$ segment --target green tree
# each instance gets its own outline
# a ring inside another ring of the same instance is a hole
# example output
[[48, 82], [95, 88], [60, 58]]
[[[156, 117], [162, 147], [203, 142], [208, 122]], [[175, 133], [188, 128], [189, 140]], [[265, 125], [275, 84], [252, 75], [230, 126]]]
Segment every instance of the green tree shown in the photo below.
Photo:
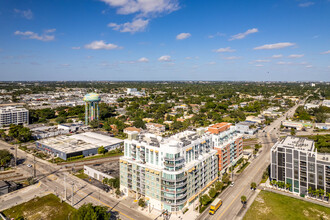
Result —
[[8, 167], [9, 164], [12, 158], [14, 157], [13, 154], [12, 154], [7, 150], [0, 150], [0, 165], [3, 167]]
[[200, 199], [200, 203], [203, 205], [207, 205], [211, 200], [211, 198], [206, 194], [205, 194], [201, 196]]
[[251, 189], [255, 189], [254, 190], [257, 188], [257, 184], [254, 182], [252, 182], [251, 185]]
[[241, 201], [244, 205], [246, 203], [247, 199], [248, 198], [244, 195], [242, 196], [241, 197]]
[[98, 120], [94, 120], [89, 123], [92, 128], [94, 129], [99, 127], [99, 121]]
[[214, 198], [216, 195], [217, 194], [217, 190], [215, 188], [211, 188], [209, 191], [209, 193], [208, 193], [211, 198]]
[[115, 192], [116, 195], [119, 196], [121, 195], [121, 192], [119, 188], [117, 188]]
[[145, 208], [145, 202], [143, 198], [140, 198], [138, 202], [138, 205], [143, 208], [144, 206]]
[[108, 151], [102, 146], [98, 148], [98, 154], [103, 154], [103, 155]]
[[93, 206], [90, 202], [89, 204], [85, 204], [83, 205], [78, 209], [74, 219], [83, 220], [103, 220], [110, 219], [111, 215], [108, 211], [107, 213], [107, 208], [102, 206]]
[[215, 184], [215, 188], [217, 191], [221, 191], [223, 187], [223, 183], [219, 181], [218, 180]]
[[289, 183], [287, 183], [286, 182], [285, 187], [287, 190], [291, 190], [291, 186], [293, 186]]
[[138, 119], [134, 121], [133, 126], [137, 127], [135, 128], [140, 128], [145, 129], [146, 127], [145, 122], [143, 121], [144, 120]]
[[293, 137], [296, 133], [296, 132], [294, 128], [291, 128], [291, 131], [290, 133]]
[[66, 118], [64, 117], [58, 117], [54, 120], [59, 124], [61, 124], [66, 122]]

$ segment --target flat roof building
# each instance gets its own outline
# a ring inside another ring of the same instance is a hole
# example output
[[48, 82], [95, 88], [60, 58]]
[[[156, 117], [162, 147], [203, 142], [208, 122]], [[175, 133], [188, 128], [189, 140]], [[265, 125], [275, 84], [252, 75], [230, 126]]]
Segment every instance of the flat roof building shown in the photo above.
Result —
[[229, 167], [237, 163], [237, 161], [243, 157], [243, 142], [242, 137], [243, 135], [237, 132], [236, 127], [231, 124], [232, 123], [223, 122], [212, 125], [208, 127], [208, 131], [212, 137], [213, 148], [218, 151], [219, 165], [218, 163], [219, 170], [221, 174], [225, 173]]
[[23, 108], [8, 106], [6, 107], [0, 107], [0, 127], [7, 126], [11, 124], [15, 124], [17, 125], [22, 124], [20, 125], [25, 125], [29, 123], [29, 112], [27, 109]]
[[132, 132], [125, 141], [124, 148], [124, 156], [120, 158], [120, 188], [125, 195], [130, 195], [135, 197], [137, 194], [146, 197], [147, 202], [153, 207], [158, 210], [167, 210], [171, 212], [181, 211], [186, 206], [193, 203], [198, 197], [202, 193], [206, 191], [208, 187], [218, 179], [218, 159], [216, 155], [217, 151], [212, 148], [212, 140], [210, 135], [205, 133], [205, 129], [198, 129], [197, 132], [193, 131], [185, 131], [172, 136], [165, 138], [148, 133], [138, 135], [137, 132]]
[[123, 140], [105, 135], [93, 132], [87, 132], [85, 133], [77, 134], [68, 136], [64, 135], [47, 139], [40, 140], [36, 142], [37, 149], [47, 152], [61, 158], [65, 160], [70, 157], [77, 156], [81, 155], [86, 156], [97, 154], [98, 148], [102, 146], [108, 150], [111, 150], [119, 147], [123, 142]]
[[271, 163], [270, 176], [271, 180], [280, 181], [291, 185], [289, 191], [302, 195], [308, 195], [308, 188], [317, 189], [322, 189], [330, 193], [330, 154], [322, 153], [318, 153], [313, 142], [315, 141], [300, 137], [289, 136], [277, 142], [271, 149], [270, 155], [271, 159]]

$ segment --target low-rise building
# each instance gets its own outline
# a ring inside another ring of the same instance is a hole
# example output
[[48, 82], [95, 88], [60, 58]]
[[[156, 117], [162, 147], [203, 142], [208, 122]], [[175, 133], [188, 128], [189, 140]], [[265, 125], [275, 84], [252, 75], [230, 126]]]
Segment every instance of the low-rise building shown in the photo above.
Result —
[[245, 122], [240, 122], [235, 125], [236, 127], [236, 131], [242, 134], [249, 135], [254, 135], [258, 130], [257, 125], [256, 127], [256, 123], [244, 121]]
[[197, 132], [191, 131], [182, 132], [167, 138], [148, 133], [139, 135], [135, 132], [131, 133], [125, 141], [124, 148], [124, 156], [120, 158], [120, 188], [125, 195], [130, 195], [134, 197], [138, 194], [145, 197], [148, 205], [158, 210], [167, 210], [171, 212], [179, 211], [195, 201], [201, 193], [205, 192], [209, 186], [218, 179], [218, 164], [217, 151], [212, 148], [212, 139], [210, 134], [205, 133], [205, 129], [198, 129]]
[[54, 155], [55, 157], [59, 157], [65, 160], [71, 157], [83, 155], [84, 156], [89, 156], [94, 155], [98, 153], [98, 148], [102, 146], [108, 150], [112, 150], [120, 147], [123, 142], [123, 140], [105, 135], [93, 132], [88, 132], [84, 133], [78, 134], [67, 136], [68, 135], [63, 135], [47, 139], [36, 141], [36, 145], [37, 149], [41, 150], [47, 153]]
[[1, 107], [0, 110], [0, 127], [7, 126], [11, 124], [15, 124], [17, 125], [22, 124], [20, 125], [25, 125], [29, 124], [29, 112], [27, 109], [19, 107], [8, 106], [6, 107]]
[[252, 115], [248, 116], [247, 115], [246, 120], [247, 122], [251, 122], [259, 124], [264, 123], [266, 121], [265, 118], [256, 116], [250, 116]]
[[212, 141], [214, 149], [217, 150], [219, 170], [221, 174], [225, 173], [229, 167], [234, 165], [243, 155], [243, 145], [242, 134], [240, 134], [236, 131], [236, 127], [229, 123], [224, 122], [218, 123], [207, 128], [212, 137]]
[[271, 180], [281, 181], [287, 184], [290, 184], [290, 191], [297, 194], [304, 195], [308, 195], [308, 188], [317, 189], [322, 189], [330, 193], [330, 154], [318, 153], [315, 147], [314, 141], [305, 138], [289, 136], [277, 142], [271, 149], [270, 155], [271, 163], [270, 176]]
[[109, 179], [113, 179], [119, 177], [119, 163], [118, 161], [116, 162], [106, 163], [100, 164], [88, 165], [84, 165], [84, 173], [90, 177], [99, 181], [102, 182], [105, 178]]

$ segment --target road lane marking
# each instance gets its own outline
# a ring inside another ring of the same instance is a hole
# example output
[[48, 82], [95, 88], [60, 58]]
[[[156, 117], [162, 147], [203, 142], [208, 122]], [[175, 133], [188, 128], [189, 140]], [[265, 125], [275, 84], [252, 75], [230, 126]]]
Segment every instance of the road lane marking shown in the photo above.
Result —
[[[218, 219], [219, 220], [220, 220], [224, 213], [230, 208], [233, 203], [242, 192], [244, 189], [244, 187], [238, 194], [231, 202], [227, 208], [222, 212]], [[259, 172], [262, 168], [261, 166], [257, 171], [256, 173], [260, 173]], [[253, 170], [253, 171], [257, 169], [257, 168], [256, 166]]]

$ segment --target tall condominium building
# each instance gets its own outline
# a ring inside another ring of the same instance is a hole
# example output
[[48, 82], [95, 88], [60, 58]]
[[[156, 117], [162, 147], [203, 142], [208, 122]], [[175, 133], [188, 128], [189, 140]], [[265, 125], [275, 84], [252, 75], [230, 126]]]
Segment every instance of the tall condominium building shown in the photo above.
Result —
[[289, 136], [277, 142], [271, 149], [271, 174], [270, 176], [272, 180], [280, 181], [291, 184], [291, 188], [290, 191], [302, 195], [308, 194], [309, 186], [313, 189], [323, 189], [327, 192], [330, 192], [330, 154], [318, 153], [315, 148], [314, 141], [305, 138]]
[[22, 124], [28, 124], [29, 120], [29, 112], [28, 110], [24, 108], [12, 107], [4, 107], [0, 108], [0, 127], [6, 126], [12, 124], [17, 124], [15, 125]]
[[219, 165], [218, 165], [220, 173], [222, 174], [227, 171], [227, 167], [228, 168], [236, 163], [243, 155], [243, 145], [242, 134], [240, 134], [236, 131], [236, 127], [229, 123], [224, 122], [218, 123], [209, 127], [208, 126], [208, 131], [212, 136], [212, 140], [214, 149], [217, 150], [219, 159], [218, 161]]
[[218, 179], [218, 159], [216, 155], [217, 151], [212, 148], [212, 140], [210, 135], [205, 133], [205, 129], [198, 129], [197, 132], [193, 131], [187, 131], [165, 138], [148, 133], [146, 134], [137, 134], [137, 132], [130, 133], [124, 143], [124, 156], [120, 158], [120, 189], [127, 195], [135, 196], [140, 195], [145, 196], [147, 201], [150, 206], [158, 210], [167, 210], [171, 212], [178, 211], [198, 199], [198, 195], [206, 190], [212, 183]]

